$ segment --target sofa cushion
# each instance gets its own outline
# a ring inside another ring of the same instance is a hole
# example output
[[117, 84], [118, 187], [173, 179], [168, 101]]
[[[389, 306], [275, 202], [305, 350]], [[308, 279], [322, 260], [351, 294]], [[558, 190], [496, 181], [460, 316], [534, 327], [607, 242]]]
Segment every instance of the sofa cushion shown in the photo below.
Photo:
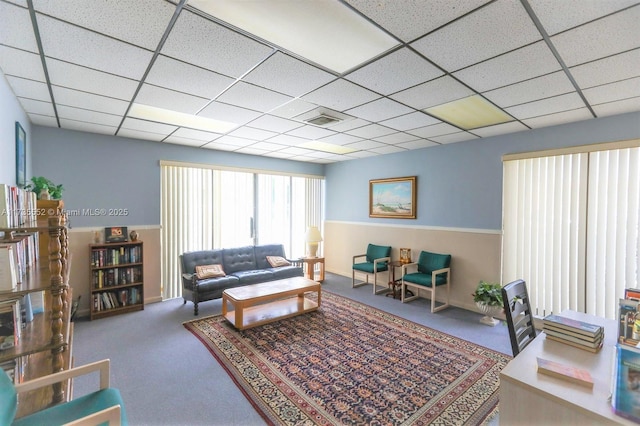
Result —
[[375, 259], [390, 257], [391, 251], [391, 246], [380, 246], [372, 244], [368, 244], [366, 255], [367, 262], [373, 263]]
[[[403, 280], [406, 282], [417, 284], [427, 287], [432, 287], [432, 273], [424, 273], [417, 272], [403, 275]], [[441, 273], [436, 276], [436, 286], [446, 284], [446, 273]]]
[[239, 284], [239, 277], [228, 275], [223, 277], [209, 278], [198, 281], [197, 285], [199, 293], [207, 293], [224, 289], [231, 285]]
[[269, 244], [265, 245], [259, 245], [254, 247], [255, 250], [256, 268], [253, 269], [269, 269], [273, 267], [267, 260], [267, 256], [277, 256], [281, 257], [286, 258], [284, 250], [284, 246], [281, 244]]
[[289, 261], [284, 258], [280, 256], [266, 256], [266, 258], [269, 264], [274, 268], [276, 268], [286, 266], [290, 266], [291, 264]]
[[224, 269], [228, 275], [232, 274], [237, 271], [245, 271], [258, 269], [256, 264], [256, 260], [253, 246], [246, 246], [243, 247], [227, 249], [223, 249], [223, 262]]
[[445, 254], [441, 254], [433, 253], [425, 251], [421, 251], [418, 262], [418, 272], [427, 274], [431, 274], [432, 271], [450, 267], [451, 255]]
[[212, 265], [198, 265], [195, 267], [196, 273], [196, 277], [199, 279], [212, 278], [219, 277], [223, 277], [226, 275], [221, 264], [214, 264]]
[[248, 270], [244, 271], [237, 271], [232, 274], [237, 277], [238, 277], [243, 285], [253, 284], [259, 282], [270, 281], [274, 279], [274, 274], [269, 270]]
[[268, 270], [274, 274], [272, 279], [276, 280], [295, 277], [304, 276], [303, 268], [299, 267], [291, 265], [292, 266], [286, 266], [268, 269]]

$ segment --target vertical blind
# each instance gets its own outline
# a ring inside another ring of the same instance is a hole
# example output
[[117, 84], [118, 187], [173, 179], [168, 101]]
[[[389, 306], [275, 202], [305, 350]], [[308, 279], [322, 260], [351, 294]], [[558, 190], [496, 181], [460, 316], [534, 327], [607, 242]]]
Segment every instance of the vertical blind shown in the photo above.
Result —
[[639, 148], [635, 147], [507, 160], [503, 164], [503, 230], [502, 281], [506, 283], [522, 277], [527, 283], [535, 315], [543, 316], [570, 309], [615, 319], [619, 297], [623, 296], [625, 288], [639, 286], [639, 222], [640, 173]]
[[324, 180], [320, 178], [264, 174], [244, 171], [220, 170], [205, 167], [161, 164], [161, 194], [162, 294], [164, 299], [181, 297], [181, 278], [179, 255], [187, 251], [272, 243], [283, 243], [287, 256], [298, 257], [304, 255], [304, 236], [307, 226], [315, 225], [321, 228], [324, 215]]

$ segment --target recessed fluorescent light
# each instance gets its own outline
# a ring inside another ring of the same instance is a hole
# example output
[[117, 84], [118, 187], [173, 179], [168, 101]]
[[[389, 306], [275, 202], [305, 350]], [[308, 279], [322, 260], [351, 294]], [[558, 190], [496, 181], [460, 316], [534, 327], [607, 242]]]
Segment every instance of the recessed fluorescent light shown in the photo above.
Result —
[[309, 0], [299, 1], [266, 0], [252, 1], [224, 0], [190, 0], [188, 4], [245, 31], [338, 73], [343, 73], [381, 54], [398, 45], [398, 41], [337, 0]]
[[495, 106], [479, 95], [475, 95], [433, 107], [424, 110], [428, 113], [442, 120], [466, 130], [503, 123], [515, 120], [511, 116], [499, 109]]
[[342, 146], [323, 142], [319, 141], [311, 141], [298, 145], [298, 147], [319, 151], [331, 153], [336, 154], [346, 154], [356, 152], [356, 150]]
[[133, 103], [129, 111], [128, 116], [134, 118], [163, 123], [194, 129], [218, 133], [225, 133], [239, 126], [234, 123], [207, 118], [146, 105]]

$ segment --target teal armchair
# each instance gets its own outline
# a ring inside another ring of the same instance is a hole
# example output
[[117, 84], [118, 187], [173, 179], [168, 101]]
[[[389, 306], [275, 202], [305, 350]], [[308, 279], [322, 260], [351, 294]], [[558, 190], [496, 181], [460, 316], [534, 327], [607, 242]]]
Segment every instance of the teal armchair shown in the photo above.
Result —
[[[419, 297], [431, 298], [431, 312], [437, 312], [449, 306], [450, 286], [450, 269], [451, 255], [434, 253], [421, 251], [418, 262], [406, 264], [402, 266], [402, 274], [401, 299], [403, 303], [411, 301]], [[445, 302], [437, 307], [435, 306], [436, 298], [436, 289], [443, 286], [446, 291]], [[409, 289], [413, 294], [410, 298], [405, 295]]]
[[[49, 426], [60, 425], [96, 425], [100, 424], [117, 425], [127, 425], [127, 420], [123, 402], [118, 390], [109, 387], [109, 360], [108, 359], [73, 368], [15, 385], [6, 373], [0, 371], [0, 425], [25, 426], [32, 426], [45, 425]], [[26, 392], [86, 374], [99, 371], [100, 377], [100, 389], [96, 391], [65, 403], [58, 404], [17, 419], [15, 419], [19, 393]]]
[[[369, 275], [373, 275], [373, 293], [377, 294], [388, 291], [388, 283], [390, 279], [390, 272], [388, 262], [391, 262], [391, 246], [382, 246], [369, 244], [366, 253], [353, 256], [352, 271], [352, 286], [353, 288], [369, 284]], [[380, 290], [377, 289], [378, 274], [387, 271], [388, 278], [384, 285], [384, 289]], [[356, 283], [355, 278], [356, 273], [365, 274], [367, 281]]]

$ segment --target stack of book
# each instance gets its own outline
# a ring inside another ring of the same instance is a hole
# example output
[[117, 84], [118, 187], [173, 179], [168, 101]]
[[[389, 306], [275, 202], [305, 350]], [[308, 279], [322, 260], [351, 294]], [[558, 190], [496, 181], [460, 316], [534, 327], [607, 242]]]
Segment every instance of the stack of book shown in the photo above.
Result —
[[582, 349], [592, 352], [598, 352], [602, 347], [604, 336], [604, 327], [552, 314], [544, 318], [543, 323], [543, 330], [549, 339], [557, 341]]

